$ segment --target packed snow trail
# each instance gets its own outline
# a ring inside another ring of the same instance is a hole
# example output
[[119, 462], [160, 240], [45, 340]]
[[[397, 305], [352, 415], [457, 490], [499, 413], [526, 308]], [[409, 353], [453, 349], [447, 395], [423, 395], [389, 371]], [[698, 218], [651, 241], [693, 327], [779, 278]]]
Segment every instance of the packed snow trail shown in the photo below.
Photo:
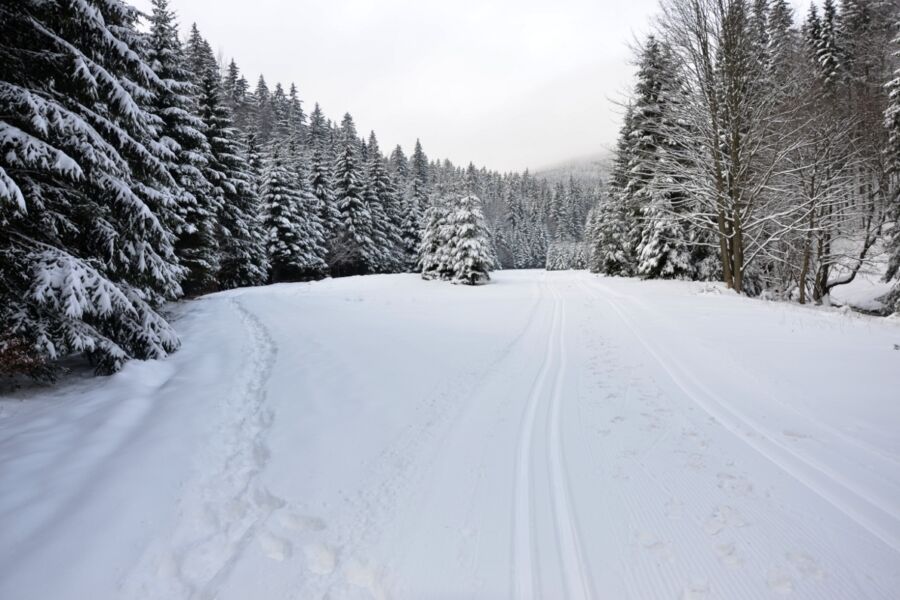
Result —
[[0, 598], [544, 598], [894, 598], [900, 585], [900, 382], [900, 325], [893, 321], [741, 298], [716, 285], [603, 278], [582, 272], [498, 272], [490, 285], [473, 288], [403, 276], [374, 276], [231, 291], [185, 304], [178, 322], [185, 348], [167, 360], [131, 364], [113, 378], [69, 378], [56, 388], [23, 390], [0, 402]]

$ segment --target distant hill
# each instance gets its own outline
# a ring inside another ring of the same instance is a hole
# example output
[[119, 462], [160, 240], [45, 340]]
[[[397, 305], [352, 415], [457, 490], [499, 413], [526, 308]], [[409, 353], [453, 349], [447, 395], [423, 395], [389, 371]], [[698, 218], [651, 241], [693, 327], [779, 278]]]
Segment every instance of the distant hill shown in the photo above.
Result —
[[534, 171], [535, 176], [547, 179], [551, 184], [560, 181], [567, 181], [571, 175], [579, 180], [585, 185], [594, 186], [606, 181], [611, 168], [613, 157], [611, 152], [606, 151], [593, 155], [577, 158], [539, 169]]

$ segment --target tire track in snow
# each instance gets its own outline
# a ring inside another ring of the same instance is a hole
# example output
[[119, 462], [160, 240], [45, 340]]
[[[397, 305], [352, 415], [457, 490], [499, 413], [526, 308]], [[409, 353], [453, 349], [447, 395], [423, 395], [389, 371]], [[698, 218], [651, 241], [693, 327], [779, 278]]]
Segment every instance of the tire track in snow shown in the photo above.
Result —
[[[581, 282], [588, 292], [604, 300], [647, 352], [663, 370], [674, 384], [693, 402], [739, 439], [829, 503], [874, 536], [896, 551], [900, 552], [900, 522], [895, 513], [876, 499], [866, 497], [850, 487], [835, 474], [779, 443], [747, 417], [718, 401], [708, 388], [674, 359], [669, 357], [646, 340], [615, 299], [625, 297], [602, 286], [591, 286]], [[754, 437], [748, 436], [746, 432], [752, 432]]]

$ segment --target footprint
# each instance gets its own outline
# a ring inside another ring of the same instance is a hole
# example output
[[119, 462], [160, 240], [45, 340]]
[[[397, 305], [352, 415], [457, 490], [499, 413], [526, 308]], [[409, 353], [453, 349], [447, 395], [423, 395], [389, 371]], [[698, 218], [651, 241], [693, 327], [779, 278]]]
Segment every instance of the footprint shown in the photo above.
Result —
[[728, 543], [720, 544], [715, 546], [716, 553], [723, 564], [730, 567], [738, 567], [743, 564], [743, 560], [736, 551], [735, 542], [730, 542]]
[[670, 519], [675, 520], [681, 520], [683, 513], [683, 505], [681, 501], [673, 498], [667, 501], [665, 505], [665, 513]]
[[717, 474], [718, 483], [718, 487], [724, 491], [739, 496], [746, 496], [753, 493], [753, 484], [748, 480], [741, 476], [736, 476], [729, 473], [721, 472]]
[[686, 466], [692, 470], [697, 471], [701, 471], [705, 469], [706, 465], [704, 461], [704, 456], [699, 453], [691, 453], [688, 458]]
[[819, 566], [817, 562], [812, 557], [805, 553], [801, 552], [791, 552], [786, 555], [788, 562], [804, 577], [811, 577], [818, 580], [824, 579], [825, 573]]
[[682, 592], [681, 596], [681, 600], [704, 600], [709, 595], [709, 583], [704, 579], [699, 579], [693, 581], [686, 586]]
[[292, 546], [290, 542], [276, 536], [268, 531], [264, 531], [259, 537], [260, 545], [265, 555], [272, 559], [280, 562], [290, 557], [292, 553]]
[[669, 561], [674, 558], [674, 554], [671, 542], [661, 540], [653, 534], [648, 532], [642, 532], [638, 534], [638, 541], [642, 547], [649, 551], [660, 561]]
[[278, 519], [281, 525], [287, 529], [299, 532], [318, 531], [322, 531], [326, 529], [326, 524], [321, 518], [293, 513], [283, 513], [278, 515]]
[[717, 535], [727, 527], [740, 528], [747, 526], [748, 524], [743, 518], [737, 510], [729, 506], [719, 506], [716, 510], [712, 517], [707, 520], [704, 526], [704, 530], [708, 535], [713, 536]]
[[788, 572], [780, 568], [774, 568], [769, 571], [767, 578], [768, 587], [773, 591], [782, 595], [788, 595], [792, 593], [794, 588], [793, 580]]
[[378, 600], [386, 599], [386, 595], [381, 583], [376, 565], [374, 563], [364, 562], [355, 558], [350, 560], [345, 569], [345, 577], [347, 582], [352, 585], [368, 591], [372, 597]]
[[314, 573], [318, 575], [329, 575], [334, 571], [337, 556], [335, 550], [330, 547], [323, 544], [316, 543], [305, 546], [304, 551], [307, 561], [308, 568]]

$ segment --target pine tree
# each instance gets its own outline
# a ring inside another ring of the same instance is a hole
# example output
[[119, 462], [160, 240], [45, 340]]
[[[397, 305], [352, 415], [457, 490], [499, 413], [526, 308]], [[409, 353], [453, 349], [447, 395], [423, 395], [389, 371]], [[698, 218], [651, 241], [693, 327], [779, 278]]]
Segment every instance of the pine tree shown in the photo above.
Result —
[[669, 198], [665, 190], [653, 190], [650, 204], [644, 208], [644, 226], [641, 243], [638, 249], [638, 261], [636, 273], [646, 278], [690, 278], [693, 274], [691, 253], [687, 243], [687, 233], [684, 229], [684, 225], [674, 214]]
[[490, 237], [485, 224], [480, 200], [474, 196], [466, 195], [454, 203], [447, 218], [448, 259], [452, 275], [451, 282], [473, 285], [490, 280], [489, 273], [493, 263], [490, 245]]
[[425, 216], [426, 224], [422, 234], [417, 265], [423, 279], [451, 279], [453, 275], [450, 253], [450, 244], [448, 227], [449, 211], [444, 200], [438, 199], [428, 209]]
[[329, 127], [320, 107], [317, 102], [310, 117], [310, 123], [308, 128], [307, 145], [311, 152], [310, 165], [310, 182], [312, 191], [317, 199], [317, 210], [323, 227], [326, 244], [330, 244], [336, 235], [341, 223], [341, 216], [336, 204], [333, 187], [331, 144]]
[[321, 244], [321, 237], [317, 237], [318, 231], [305, 220], [303, 213], [312, 201], [311, 193], [304, 186], [297, 173], [289, 164], [281, 147], [275, 145], [267, 162], [262, 189], [262, 198], [264, 209], [264, 222], [267, 235], [267, 246], [271, 272], [270, 278], [273, 282], [302, 280], [319, 276], [327, 269], [322, 256], [324, 249]]
[[408, 160], [403, 151], [401, 146], [397, 145], [392, 152], [389, 160], [390, 172], [396, 179], [399, 184], [405, 184], [409, 175], [409, 169]]
[[251, 126], [256, 137], [261, 146], [265, 147], [270, 141], [272, 136], [274, 125], [274, 113], [272, 96], [264, 77], [260, 75], [255, 89], [253, 95], [254, 106]]
[[[647, 278], [687, 278], [693, 274], [688, 234], [678, 212], [689, 208], [684, 192], [686, 149], [683, 145], [688, 136], [676, 109], [681, 101], [679, 79], [668, 46], [651, 40], [656, 47], [649, 44], [642, 58], [638, 89], [645, 92], [637, 97], [637, 106], [644, 106], [639, 135], [631, 135], [641, 141], [635, 150], [643, 155], [637, 160], [633, 160], [629, 178], [637, 173], [646, 178], [638, 182], [639, 187], [625, 188], [637, 192], [640, 230], [635, 251], [636, 263], [635, 272]], [[768, 85], [764, 74], [769, 36], [758, 30], [766, 28], [766, 2], [757, 2], [755, 6], [755, 63], [753, 68], [758, 69], [754, 85]]]
[[192, 82], [193, 76], [184, 60], [173, 12], [169, 8], [167, 0], [154, 0], [147, 46], [148, 62], [163, 84], [152, 100], [150, 109], [161, 121], [160, 142], [172, 152], [168, 167], [178, 185], [175, 189], [179, 222], [174, 231], [177, 237], [176, 253], [188, 273], [181, 285], [188, 296], [215, 289], [215, 278], [218, 267], [218, 246], [215, 224], [218, 203], [216, 193], [205, 174], [211, 155], [204, 122], [199, 116], [196, 98], [198, 91]]
[[626, 190], [628, 183], [632, 149], [629, 133], [632, 128], [633, 110], [630, 105], [626, 112], [623, 125], [619, 137], [609, 185], [608, 197], [601, 200], [595, 211], [595, 220], [592, 226], [592, 234], [590, 240], [589, 267], [592, 272], [610, 275], [629, 275], [633, 273], [634, 261], [629, 223], [634, 217]]
[[796, 48], [796, 33], [793, 27], [793, 12], [787, 0], [771, 0], [767, 26], [768, 46], [766, 68], [768, 72], [770, 84], [780, 89], [786, 89], [794, 63]]
[[0, 359], [12, 350], [28, 353], [30, 375], [50, 375], [49, 361], [83, 351], [102, 373], [114, 372], [129, 358], [160, 358], [179, 347], [177, 335], [156, 310], [162, 302], [177, 297], [182, 273], [174, 253], [174, 236], [169, 227], [178, 220], [174, 212], [177, 184], [166, 169], [173, 152], [160, 143], [158, 131], [164, 124], [148, 110], [154, 95], [168, 88], [144, 60], [144, 39], [135, 29], [137, 10], [114, 1], [75, 2], [25, 0], [0, 4], [0, 80], [0, 271]]
[[[891, 166], [890, 170], [895, 178], [900, 171], [900, 67], [894, 72], [894, 78], [887, 84], [888, 94], [888, 105], [885, 111], [884, 120], [888, 135], [888, 146], [886, 150], [886, 156]], [[887, 244], [887, 249], [889, 256], [888, 267], [884, 276], [885, 282], [900, 277], [900, 190], [895, 187], [891, 216], [894, 222], [890, 237]], [[900, 312], [900, 283], [884, 299], [894, 312]], [[895, 56], [900, 57], [900, 35], [894, 40]]]
[[815, 55], [821, 77], [827, 86], [834, 86], [840, 83], [842, 75], [843, 58], [838, 39], [838, 18], [834, 0], [825, 0], [823, 7], [823, 14], [819, 31], [818, 43], [815, 49]]
[[374, 270], [380, 272], [393, 272], [399, 270], [403, 264], [405, 258], [402, 254], [403, 241], [400, 234], [400, 226], [402, 222], [402, 213], [394, 184], [388, 172], [383, 158], [380, 152], [375, 134], [371, 131], [367, 148], [367, 163], [364, 199], [372, 216], [373, 238], [378, 254]]
[[340, 225], [329, 262], [335, 272], [345, 275], [350, 274], [363, 274], [371, 271], [377, 260], [377, 251], [373, 237], [372, 215], [363, 197], [362, 178], [362, 167], [359, 160], [359, 147], [354, 123], [350, 114], [345, 114], [341, 127], [341, 140], [334, 168], [334, 189], [336, 204], [341, 217]]
[[197, 86], [197, 100], [209, 147], [209, 160], [204, 169], [207, 180], [213, 184], [214, 194], [219, 203], [215, 216], [220, 263], [216, 275], [219, 288], [228, 288], [259, 285], [266, 281], [268, 268], [257, 183], [246, 159], [246, 151], [241, 142], [238, 131], [233, 127], [231, 113], [223, 98], [222, 85], [216, 61], [209, 44], [202, 37], [194, 24], [189, 40], [187, 52]]
[[413, 154], [410, 160], [410, 170], [408, 187], [404, 199], [404, 218], [401, 228], [401, 234], [403, 238], [407, 256], [407, 265], [412, 266], [416, 263], [421, 239], [424, 212], [428, 207], [429, 177], [429, 166], [427, 157], [423, 151], [421, 143], [417, 140]]

